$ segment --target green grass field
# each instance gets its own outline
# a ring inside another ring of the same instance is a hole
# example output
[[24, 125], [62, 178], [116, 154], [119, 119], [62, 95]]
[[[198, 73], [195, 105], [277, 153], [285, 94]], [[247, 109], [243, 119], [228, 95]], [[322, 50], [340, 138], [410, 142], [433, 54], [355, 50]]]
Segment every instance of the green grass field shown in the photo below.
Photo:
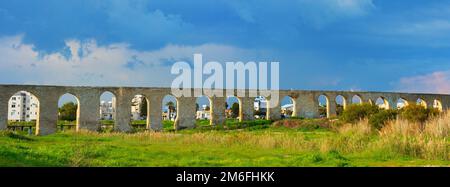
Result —
[[[303, 122], [301, 126], [293, 127], [262, 124], [231, 130], [204, 128], [174, 132], [173, 131], [156, 133], [150, 132], [139, 132], [130, 134], [115, 133], [76, 132], [70, 131], [62, 132], [52, 135], [40, 137], [24, 135], [20, 133], [0, 131], [0, 166], [450, 166], [449, 141], [447, 137], [439, 144], [433, 145], [432, 154], [421, 152], [422, 148], [415, 145], [392, 143], [386, 143], [386, 139], [374, 133], [363, 132], [363, 128], [355, 127], [338, 130], [320, 125], [321, 121]], [[166, 122], [165, 128], [170, 128], [170, 122]]]

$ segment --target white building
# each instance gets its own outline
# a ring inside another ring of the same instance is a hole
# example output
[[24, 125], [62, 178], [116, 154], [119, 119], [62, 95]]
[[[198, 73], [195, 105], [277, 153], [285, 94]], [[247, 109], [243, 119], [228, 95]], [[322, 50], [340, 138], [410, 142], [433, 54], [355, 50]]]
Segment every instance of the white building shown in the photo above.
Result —
[[266, 112], [267, 108], [267, 101], [264, 97], [260, 96], [259, 96], [255, 98], [254, 107], [255, 110], [258, 111]]
[[207, 105], [203, 105], [201, 110], [197, 111], [196, 115], [196, 119], [200, 119], [204, 120], [206, 119], [210, 120], [211, 118], [211, 114], [210, 109]]
[[8, 103], [8, 120], [15, 121], [31, 121], [36, 120], [38, 116], [39, 108], [38, 109], [39, 102], [37, 98], [28, 92], [22, 91], [17, 93], [11, 97]]
[[132, 120], [140, 120], [145, 119], [146, 115], [147, 114], [140, 114], [142, 113], [141, 109], [144, 101], [145, 102], [147, 101], [143, 95], [137, 95], [132, 99], [131, 114]]
[[169, 111], [168, 107], [166, 105], [163, 109], [162, 118], [162, 120], [166, 120], [175, 121], [175, 120], [177, 116], [177, 112], [175, 111]]
[[102, 120], [112, 120], [114, 119], [115, 109], [115, 105], [116, 101], [114, 96], [111, 101], [105, 102], [107, 101], [101, 101], [100, 106], [100, 116]]

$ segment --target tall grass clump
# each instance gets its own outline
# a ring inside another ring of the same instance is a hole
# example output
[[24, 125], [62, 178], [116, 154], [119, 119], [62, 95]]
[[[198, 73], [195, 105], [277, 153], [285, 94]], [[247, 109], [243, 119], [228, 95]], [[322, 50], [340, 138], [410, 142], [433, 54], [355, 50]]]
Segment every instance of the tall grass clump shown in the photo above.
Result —
[[345, 154], [348, 153], [353, 153], [362, 151], [366, 149], [370, 142], [373, 136], [373, 128], [369, 124], [367, 119], [359, 121], [355, 124], [348, 123], [335, 128], [337, 136], [331, 137], [326, 139], [322, 142], [321, 149], [322, 152], [336, 152]]
[[440, 116], [426, 122], [424, 124], [416, 123], [403, 119], [398, 119], [391, 122], [379, 131], [380, 140], [376, 143], [376, 148], [402, 155], [429, 160], [450, 160], [450, 148], [448, 140], [450, 125], [450, 113], [445, 114]]

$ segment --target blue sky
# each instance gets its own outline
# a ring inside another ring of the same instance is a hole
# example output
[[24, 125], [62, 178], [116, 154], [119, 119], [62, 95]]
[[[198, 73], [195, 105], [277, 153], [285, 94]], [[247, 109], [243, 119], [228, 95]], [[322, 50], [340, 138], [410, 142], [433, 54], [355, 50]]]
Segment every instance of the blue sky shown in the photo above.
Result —
[[364, 90], [450, 93], [450, 1], [432, 0], [397, 0], [269, 0], [265, 1], [253, 0], [244, 1], [232, 0], [213, 1], [207, 0], [176, 1], [172, 0], [136, 0], [132, 1], [118, 0], [41, 0], [37, 1], [23, 0], [0, 0], [0, 73], [1, 83], [114, 86], [169, 86], [174, 76], [169, 76], [171, 64], [179, 60], [192, 60], [192, 53], [203, 53], [205, 60], [225, 61], [280, 61], [282, 89]]

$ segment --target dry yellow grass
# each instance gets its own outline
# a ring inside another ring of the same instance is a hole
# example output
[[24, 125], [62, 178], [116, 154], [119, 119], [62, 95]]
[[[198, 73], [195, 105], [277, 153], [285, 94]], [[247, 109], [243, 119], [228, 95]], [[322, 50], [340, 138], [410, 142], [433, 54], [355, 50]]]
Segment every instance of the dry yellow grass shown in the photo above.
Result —
[[140, 142], [149, 142], [153, 143], [162, 142], [178, 142], [182, 145], [216, 146], [242, 148], [251, 148], [268, 150], [275, 149], [283, 150], [289, 152], [312, 152], [322, 153], [337, 152], [341, 154], [358, 154], [362, 152], [384, 154], [405, 156], [428, 160], [450, 160], [450, 148], [448, 139], [450, 131], [450, 113], [446, 113], [441, 116], [431, 120], [423, 126], [399, 119], [392, 121], [380, 130], [373, 129], [369, 124], [367, 120], [363, 120], [356, 124], [346, 124], [335, 128], [333, 132], [327, 132], [326, 135], [316, 139], [308, 139], [304, 133], [280, 132], [275, 132], [269, 131], [256, 133], [249, 131], [226, 133], [219, 131], [186, 133], [170, 133], [144, 132], [132, 134], [114, 133], [105, 133], [85, 132], [73, 133], [76, 135], [98, 137], [117, 137], [127, 140], [137, 140]]
[[379, 131], [380, 140], [377, 145], [379, 148], [397, 152], [406, 155], [424, 159], [437, 159], [450, 160], [450, 146], [448, 141], [450, 125], [450, 113], [446, 113], [438, 117], [429, 121], [422, 128], [421, 125], [398, 119], [390, 123]]

